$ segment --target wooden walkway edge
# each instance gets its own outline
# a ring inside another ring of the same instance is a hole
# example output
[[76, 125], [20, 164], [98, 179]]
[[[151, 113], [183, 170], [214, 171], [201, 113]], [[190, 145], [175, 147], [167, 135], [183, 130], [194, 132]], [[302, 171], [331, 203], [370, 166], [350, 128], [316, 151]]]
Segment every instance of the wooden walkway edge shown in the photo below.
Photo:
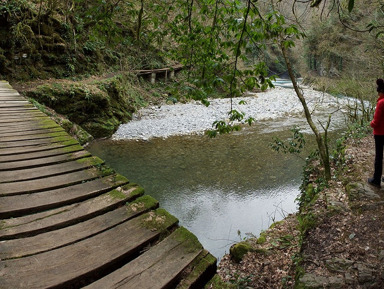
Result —
[[144, 194], [143, 189], [105, 165], [103, 161], [86, 151], [60, 127], [21, 96], [6, 81], [0, 81], [0, 289], [29, 288], [133, 288], [137, 289], [176, 288], [203, 288], [216, 272], [216, 258], [203, 248], [196, 237], [186, 229], [179, 226], [176, 218], [160, 207], [156, 200]]

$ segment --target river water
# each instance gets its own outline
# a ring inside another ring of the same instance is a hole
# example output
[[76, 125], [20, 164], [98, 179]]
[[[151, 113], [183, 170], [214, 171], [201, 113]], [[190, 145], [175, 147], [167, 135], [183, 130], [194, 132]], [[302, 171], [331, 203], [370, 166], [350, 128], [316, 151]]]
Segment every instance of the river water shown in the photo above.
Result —
[[159, 138], [148, 141], [120, 141], [106, 140], [94, 142], [89, 148], [91, 152], [105, 160], [107, 164], [132, 181], [138, 183], [145, 188], [145, 192], [158, 200], [161, 206], [179, 218], [181, 225], [186, 227], [197, 236], [206, 249], [220, 259], [229, 249], [230, 245], [241, 240], [249, 233], [255, 235], [268, 228], [272, 222], [280, 220], [288, 214], [296, 211], [295, 199], [299, 192], [302, 168], [304, 160], [298, 156], [279, 154], [271, 150], [269, 146], [275, 136], [282, 138], [289, 136], [289, 132], [259, 133], [261, 127], [254, 127], [243, 132], [230, 135], [223, 135], [213, 139], [203, 136], [177, 136], [164, 139]]
[[[212, 139], [204, 135], [187, 135], [138, 139], [112, 140], [100, 140], [92, 143], [88, 148], [91, 153], [104, 159], [108, 165], [132, 181], [144, 187], [146, 193], [159, 201], [161, 206], [180, 219], [180, 224], [188, 229], [198, 237], [203, 246], [219, 259], [228, 252], [231, 245], [250, 235], [258, 236], [262, 230], [266, 230], [273, 222], [283, 219], [286, 215], [297, 210], [295, 200], [298, 195], [304, 161], [303, 157], [307, 155], [312, 146], [300, 157], [296, 155], [286, 155], [277, 153], [269, 147], [275, 137], [286, 139], [292, 136], [290, 129], [293, 125], [306, 126], [302, 116], [293, 116], [258, 121], [256, 125], [229, 135], [221, 135]], [[342, 116], [338, 121], [334, 121], [335, 129], [343, 127]], [[145, 126], [137, 129], [144, 132]], [[182, 117], [187, 118], [185, 110]]]

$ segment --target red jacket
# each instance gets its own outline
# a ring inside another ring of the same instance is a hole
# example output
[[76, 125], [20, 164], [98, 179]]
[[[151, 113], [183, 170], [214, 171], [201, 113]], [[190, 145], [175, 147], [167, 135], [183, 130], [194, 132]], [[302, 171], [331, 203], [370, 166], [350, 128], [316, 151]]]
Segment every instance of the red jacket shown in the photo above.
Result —
[[378, 99], [377, 102], [376, 109], [374, 115], [374, 117], [370, 124], [370, 125], [373, 129], [373, 134], [376, 135], [384, 135], [384, 94], [380, 94]]

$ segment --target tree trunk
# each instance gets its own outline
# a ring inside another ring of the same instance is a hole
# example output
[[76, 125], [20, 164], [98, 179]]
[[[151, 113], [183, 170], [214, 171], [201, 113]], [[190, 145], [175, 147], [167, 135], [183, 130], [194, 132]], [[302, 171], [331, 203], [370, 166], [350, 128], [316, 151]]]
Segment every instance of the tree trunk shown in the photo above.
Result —
[[142, 20], [144, 11], [144, 0], [141, 0], [141, 4], [140, 9], [138, 15], [137, 29], [136, 34], [136, 38], [139, 43], [140, 41], [140, 37], [142, 24]]
[[287, 50], [281, 42], [280, 44], [281, 49], [286, 64], [289, 75], [293, 84], [294, 89], [303, 107], [305, 114], [307, 122], [309, 125], [315, 136], [320, 156], [322, 162], [324, 167], [324, 175], [326, 180], [329, 181], [331, 178], [331, 172], [329, 158], [329, 154], [327, 153], [328, 149], [327, 148], [327, 144], [313, 121], [304, 96], [297, 83], [296, 76], [294, 75], [292, 67], [287, 54]]

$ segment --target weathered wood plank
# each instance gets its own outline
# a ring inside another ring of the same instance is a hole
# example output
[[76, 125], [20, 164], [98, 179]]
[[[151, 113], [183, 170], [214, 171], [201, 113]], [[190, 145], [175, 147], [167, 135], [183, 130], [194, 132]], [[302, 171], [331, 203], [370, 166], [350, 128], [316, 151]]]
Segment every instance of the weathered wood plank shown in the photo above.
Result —
[[66, 147], [79, 145], [79, 144], [75, 139], [71, 138], [68, 139], [60, 142], [56, 142], [38, 143], [34, 145], [30, 146], [24, 146], [26, 147], [21, 146], [8, 148], [1, 148], [0, 146], [0, 156], [5, 156], [21, 154], [33, 152], [45, 151], [46, 150], [58, 148], [64, 148]]
[[11, 123], [1, 127], [1, 123], [0, 126], [0, 132], [4, 132], [4, 133], [8, 132], [29, 131], [35, 131], [47, 129], [51, 129], [60, 127], [54, 122], [47, 119], [42, 118], [41, 121], [26, 122], [21, 124], [19, 123]]
[[[33, 116], [29, 117], [19, 118], [1, 117], [0, 115], [0, 122], [3, 123], [8, 123], [6, 127], [1, 127], [2, 131], [3, 130], [11, 125], [14, 126], [21, 124], [19, 123], [28, 122], [33, 122], [46, 119], [46, 116]], [[56, 126], [59, 127], [61, 126]]]
[[0, 142], [0, 149], [3, 148], [7, 148], [24, 147], [40, 145], [47, 144], [58, 143], [65, 142], [69, 142], [71, 141], [75, 143], [79, 143], [78, 142], [68, 135], [63, 134], [65, 135], [61, 136], [55, 137], [48, 137], [44, 139], [30, 140], [19, 141], [7, 142]]
[[17, 101], [21, 99], [25, 99], [21, 97], [20, 96], [20, 95], [16, 93], [13, 94], [8, 92], [6, 93], [0, 91], [0, 99], [3, 101]]
[[[104, 270], [114, 268], [127, 261], [142, 248], [159, 237], [164, 231], [177, 224], [177, 219], [168, 216], [164, 216], [164, 220], [163, 229], [152, 230], [145, 225], [145, 217], [149, 217], [145, 215], [141, 218], [135, 218], [97, 235], [68, 246], [28, 257], [17, 259], [0, 261], [0, 282], [3, 288], [50, 288], [59, 286], [62, 288], [77, 287], [81, 284], [87, 283], [91, 278], [95, 278], [105, 275]], [[158, 217], [162, 219], [160, 212], [157, 212]]]
[[24, 118], [28, 118], [38, 116], [43, 116], [47, 117], [47, 115], [42, 112], [38, 110], [32, 110], [34, 111], [30, 111], [26, 112], [24, 111], [14, 112], [10, 112], [4, 111], [0, 113], [0, 118], [20, 118], [20, 119]]
[[65, 154], [51, 156], [26, 160], [18, 160], [7, 162], [0, 162], [0, 172], [2, 171], [17, 170], [25, 168], [29, 168], [49, 165], [52, 164], [61, 163], [73, 160], [77, 160], [91, 156], [90, 152], [84, 151], [78, 151], [76, 152], [69, 152]]
[[46, 177], [42, 179], [38, 179], [30, 180], [8, 183], [0, 183], [0, 196], [7, 196], [27, 194], [46, 190], [50, 190], [63, 187], [77, 184], [82, 182], [89, 181], [98, 177], [101, 173], [96, 169], [92, 168], [87, 170], [80, 171], [67, 173], [61, 175]]
[[6, 240], [36, 235], [42, 233], [58, 229], [78, 223], [92, 218], [114, 209], [123, 205], [127, 202], [132, 201], [143, 194], [143, 190], [139, 187], [127, 184], [119, 190], [114, 190], [91, 199], [78, 203], [30, 215], [2, 220], [2, 230], [0, 230], [0, 240]]
[[0, 105], [0, 110], [3, 111], [15, 111], [26, 110], [24, 111], [33, 110], [35, 111], [40, 110], [31, 104], [28, 105], [18, 106], [11, 105], [5, 106], [7, 105], [1, 106]]
[[77, 202], [83, 201], [90, 198], [95, 197], [106, 192], [128, 183], [128, 180], [121, 178], [116, 178], [114, 175], [67, 187], [25, 195], [21, 195], [0, 197], [0, 218], [6, 218], [17, 217], [50, 209], [56, 208]]
[[[72, 145], [72, 146], [56, 148], [51, 148], [46, 150], [42, 150], [37, 152], [36, 151], [11, 155], [1, 155], [1, 151], [0, 154], [0, 163], [5, 162], [17, 161], [26, 160], [30, 160], [40, 158], [55, 156], [65, 154], [81, 151], [85, 150], [82, 146], [78, 145]], [[0, 178], [0, 183], [1, 181], [1, 176]]]
[[205, 288], [207, 281], [211, 279], [215, 274], [217, 270], [217, 259], [206, 250], [204, 249], [197, 258], [195, 258], [185, 271], [188, 272], [177, 286], [176, 289]]
[[23, 107], [27, 106], [27, 107], [32, 105], [31, 103], [24, 99], [9, 100], [2, 100], [0, 97], [0, 107], [17, 106], [19, 106]]
[[54, 124], [55, 126], [59, 126], [56, 122], [47, 117], [43, 117], [39, 118], [34, 118], [33, 117], [34, 121], [13, 122], [5, 123], [0, 123], [0, 129], [4, 130], [8, 128], [15, 127], [23, 128], [27, 127], [34, 128], [44, 128], [48, 125], [50, 125]]
[[10, 124], [23, 124], [31, 122], [38, 121], [39, 117], [41, 119], [44, 119], [44, 117], [42, 117], [38, 116], [38, 117], [31, 117], [20, 119], [0, 119], [0, 124], [3, 126], [8, 126]]
[[153, 247], [143, 254], [120, 269], [93, 283], [85, 288], [89, 289], [108, 288], [128, 288], [153, 289], [174, 288], [179, 282], [180, 276], [184, 269], [200, 254], [203, 249], [201, 245], [193, 235], [183, 228], [179, 228], [160, 243]]
[[28, 168], [21, 169], [10, 171], [0, 171], [0, 183], [6, 183], [23, 181], [59, 175], [71, 172], [74, 172], [86, 169], [91, 167], [103, 165], [104, 161], [96, 157], [90, 157], [79, 160], [81, 161], [75, 160], [62, 163], [49, 165], [40, 167]]
[[35, 108], [34, 106], [27, 101], [23, 100], [25, 101], [3, 101], [5, 102], [0, 101], [0, 107], [1, 109], [16, 108], [24, 109], [25, 108]]
[[68, 132], [67, 134], [62, 128], [61, 130], [57, 132], [38, 134], [29, 134], [25, 135], [7, 136], [1, 136], [0, 141], [1, 142], [3, 143], [8, 142], [12, 142], [30, 140], [35, 140], [49, 138], [61, 136], [68, 136]]
[[36, 139], [36, 137], [44, 135], [50, 135], [54, 134], [55, 135], [58, 133], [63, 132], [61, 133], [66, 133], [64, 129], [58, 126], [57, 127], [34, 130], [31, 130], [20, 132], [13, 130], [6, 132], [7, 131], [2, 131], [0, 141], [10, 141], [13, 139], [19, 140], [28, 139]]
[[124, 206], [91, 219], [68, 227], [26, 238], [2, 241], [1, 245], [0, 258], [2, 260], [24, 257], [48, 251], [78, 242], [82, 240], [93, 236], [140, 215], [145, 212], [158, 208], [158, 202], [150, 197], [146, 196], [137, 199], [137, 200]]
[[56, 129], [59, 127], [56, 125], [52, 125], [50, 126], [44, 127], [44, 128], [36, 126], [24, 126], [0, 127], [0, 134], [8, 135], [13, 134], [17, 135], [25, 132], [28, 133], [32, 133], [36, 132], [37, 133], [40, 131], [48, 130], [52, 129]]

